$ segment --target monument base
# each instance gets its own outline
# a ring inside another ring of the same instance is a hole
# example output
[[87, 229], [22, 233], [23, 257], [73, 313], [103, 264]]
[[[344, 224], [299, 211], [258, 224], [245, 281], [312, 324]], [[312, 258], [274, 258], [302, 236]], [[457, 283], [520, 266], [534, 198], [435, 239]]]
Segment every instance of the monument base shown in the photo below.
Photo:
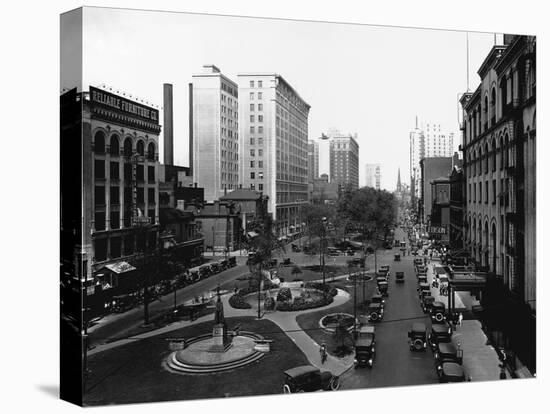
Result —
[[227, 334], [227, 329], [225, 324], [216, 324], [213, 328], [213, 332], [212, 336], [213, 344], [209, 349], [210, 352], [226, 352], [232, 345], [232, 340]]

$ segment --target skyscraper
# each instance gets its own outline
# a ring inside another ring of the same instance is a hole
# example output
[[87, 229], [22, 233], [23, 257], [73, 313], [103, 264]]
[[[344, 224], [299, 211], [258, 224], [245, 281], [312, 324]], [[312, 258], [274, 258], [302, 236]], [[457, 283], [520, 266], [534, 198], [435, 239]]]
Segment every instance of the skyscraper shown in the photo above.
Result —
[[313, 140], [309, 140], [308, 145], [308, 182], [313, 184], [313, 180], [319, 177], [319, 143]]
[[237, 188], [239, 181], [239, 162], [238, 155], [239, 145], [238, 122], [238, 87], [236, 83], [224, 76], [215, 65], [203, 65], [204, 73], [193, 75], [193, 81], [190, 93], [192, 94], [192, 105], [190, 109], [192, 113], [193, 167], [194, 181], [204, 188], [204, 200], [210, 202], [216, 200], [226, 192]]
[[277, 74], [246, 73], [238, 75], [240, 98], [239, 121], [241, 134], [240, 147], [240, 181], [243, 187], [261, 191], [269, 197], [268, 210], [276, 221], [276, 231], [281, 235], [296, 232], [301, 226], [300, 207], [308, 201], [308, 117], [310, 107], [284, 78]]
[[381, 164], [366, 164], [366, 186], [374, 188], [380, 191], [381, 173]]
[[359, 188], [359, 170], [358, 166], [359, 146], [356, 140], [358, 134], [344, 134], [337, 130], [330, 130], [328, 133], [330, 145], [330, 182], [345, 185], [350, 185], [354, 188]]

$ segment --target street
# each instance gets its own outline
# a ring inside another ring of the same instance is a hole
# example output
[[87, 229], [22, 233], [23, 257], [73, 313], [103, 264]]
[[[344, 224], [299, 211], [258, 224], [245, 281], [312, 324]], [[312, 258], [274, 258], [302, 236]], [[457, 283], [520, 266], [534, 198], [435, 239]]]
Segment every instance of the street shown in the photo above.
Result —
[[[342, 389], [351, 389], [377, 387], [430, 384], [438, 382], [432, 353], [429, 349], [425, 352], [410, 352], [407, 334], [413, 322], [424, 322], [429, 329], [431, 321], [422, 311], [416, 289], [417, 285], [412, 255], [402, 256], [400, 262], [393, 262], [393, 256], [399, 250], [395, 248], [391, 250], [378, 250], [378, 266], [385, 264], [390, 264], [389, 296], [386, 300], [385, 312], [382, 321], [376, 325], [376, 351], [373, 368], [358, 368], [345, 374], [342, 383]], [[399, 285], [395, 283], [395, 271], [405, 271], [405, 282]], [[406, 239], [405, 233], [399, 227], [395, 232], [395, 239], [400, 240]]]

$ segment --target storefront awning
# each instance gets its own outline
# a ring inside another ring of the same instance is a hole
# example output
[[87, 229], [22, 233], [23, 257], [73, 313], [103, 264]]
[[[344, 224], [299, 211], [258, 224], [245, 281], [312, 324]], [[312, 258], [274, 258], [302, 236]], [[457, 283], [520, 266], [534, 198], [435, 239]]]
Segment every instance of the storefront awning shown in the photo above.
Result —
[[106, 265], [105, 267], [115, 273], [120, 274], [128, 272], [136, 269], [135, 267], [124, 261], [123, 261], [115, 263]]

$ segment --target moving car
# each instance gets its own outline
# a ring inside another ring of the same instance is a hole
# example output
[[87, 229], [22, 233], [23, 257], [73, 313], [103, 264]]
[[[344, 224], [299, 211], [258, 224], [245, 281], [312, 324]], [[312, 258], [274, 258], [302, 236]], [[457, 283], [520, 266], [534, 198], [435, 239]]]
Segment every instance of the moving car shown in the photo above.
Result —
[[412, 351], [425, 351], [427, 347], [426, 338], [426, 326], [422, 323], [418, 322], [413, 324], [408, 334], [410, 349]]
[[372, 322], [376, 322], [382, 319], [383, 315], [383, 309], [380, 303], [370, 303], [370, 304], [368, 308], [368, 313], [369, 321]]
[[435, 302], [434, 302], [430, 311], [430, 315], [432, 323], [445, 323], [445, 305], [443, 302], [437, 301]]
[[433, 351], [437, 349], [438, 344], [443, 343], [450, 343], [451, 341], [452, 330], [450, 326], [446, 323], [444, 324], [436, 324], [432, 325], [432, 329], [428, 337], [428, 341]]
[[328, 371], [323, 371], [311, 365], [304, 365], [289, 369], [284, 372], [284, 378], [283, 393], [287, 394], [301, 392], [311, 392], [321, 390], [337, 390], [340, 385], [339, 377], [334, 375]]
[[395, 277], [396, 275], [396, 283], [404, 283], [404, 279], [405, 275], [404, 272], [396, 272]]
[[359, 366], [365, 365], [372, 369], [375, 352], [375, 335], [374, 331], [375, 329], [373, 325], [368, 325], [360, 328], [359, 335], [358, 339], [355, 342], [355, 357], [354, 364], [356, 369]]
[[465, 375], [462, 366], [456, 363], [452, 362], [446, 362], [442, 364], [441, 368], [438, 372], [439, 381], [440, 383], [461, 382], [465, 382]]

